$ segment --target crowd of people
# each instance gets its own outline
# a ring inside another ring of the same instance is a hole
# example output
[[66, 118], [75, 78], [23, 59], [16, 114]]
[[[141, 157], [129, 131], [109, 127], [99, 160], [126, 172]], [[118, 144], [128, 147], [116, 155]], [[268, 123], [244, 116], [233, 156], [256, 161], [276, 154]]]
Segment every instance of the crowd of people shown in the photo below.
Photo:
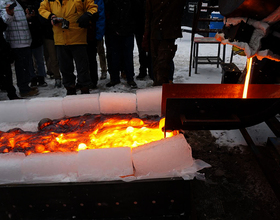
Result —
[[[48, 87], [45, 79], [47, 75], [55, 81], [55, 87], [59, 88], [63, 86], [67, 91], [66, 95], [76, 95], [77, 89], [83, 94], [89, 94], [91, 89], [97, 88], [98, 80], [98, 70], [97, 55], [99, 56], [101, 73], [100, 80], [107, 79], [107, 70], [111, 79], [105, 86], [110, 87], [120, 84], [120, 77], [125, 78], [128, 86], [132, 88], [137, 88], [135, 77], [133, 58], [134, 42], [136, 42], [138, 50], [140, 68], [136, 79], [143, 80], [147, 77], [152, 78], [154, 86], [159, 86], [165, 83], [173, 83], [174, 65], [173, 59], [177, 50], [176, 39], [182, 37], [181, 26], [182, 15], [186, 0], [180, 0], [76, 0], [72, 1], [66, 0], [1, 0], [0, 28], [1, 32], [0, 45], [0, 85], [2, 90], [6, 90], [9, 99], [20, 99], [26, 97], [38, 95], [38, 87]], [[15, 67], [16, 81], [20, 96], [17, 95], [16, 90], [13, 84], [11, 65]]]

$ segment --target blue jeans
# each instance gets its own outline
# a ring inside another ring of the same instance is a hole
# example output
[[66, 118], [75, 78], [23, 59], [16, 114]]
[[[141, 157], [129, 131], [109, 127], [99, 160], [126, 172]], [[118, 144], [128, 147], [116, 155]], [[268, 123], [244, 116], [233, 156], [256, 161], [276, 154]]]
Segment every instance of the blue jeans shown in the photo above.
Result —
[[75, 62], [77, 73], [77, 83], [83, 87], [89, 87], [91, 84], [91, 80], [89, 70], [89, 65], [87, 51], [87, 45], [71, 45], [65, 46], [61, 45], [57, 45], [56, 47], [57, 51], [57, 56], [59, 63], [60, 70], [62, 74], [63, 78], [63, 85], [67, 88], [74, 88], [76, 84], [76, 77], [74, 73], [74, 66], [73, 59]]
[[110, 35], [105, 35], [105, 39], [107, 54], [107, 60], [108, 70], [112, 82], [119, 82], [120, 80], [120, 70], [124, 70], [128, 82], [133, 80], [134, 74], [133, 52], [134, 46], [134, 35], [132, 34], [128, 36]]
[[30, 79], [31, 75], [33, 71], [32, 58], [32, 52], [30, 47], [25, 47], [27, 48], [13, 48], [13, 51], [15, 55], [15, 69], [17, 81], [17, 85], [19, 89], [20, 93], [24, 93], [29, 92], [31, 88], [29, 87]]
[[[32, 54], [35, 60], [35, 64], [37, 67], [38, 73], [37, 71], [38, 75], [38, 76], [45, 77], [46, 75], [44, 60], [44, 54], [43, 45], [40, 46], [32, 49]], [[31, 78], [36, 77], [34, 70], [31, 75]]]

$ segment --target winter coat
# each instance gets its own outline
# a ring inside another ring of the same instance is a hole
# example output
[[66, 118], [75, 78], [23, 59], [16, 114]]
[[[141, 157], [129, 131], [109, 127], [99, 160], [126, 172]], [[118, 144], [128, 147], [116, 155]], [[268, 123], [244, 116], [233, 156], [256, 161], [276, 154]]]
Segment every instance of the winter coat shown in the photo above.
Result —
[[102, 40], [105, 33], [105, 17], [104, 4], [103, 0], [95, 0], [95, 4], [97, 4], [98, 8], [98, 14], [97, 16], [93, 16], [89, 25], [87, 35], [88, 42], [91, 41]]
[[145, 14], [146, 0], [140, 0], [140, 6], [138, 10], [138, 17], [137, 15], [136, 19], [135, 34], [139, 34], [143, 35], [144, 34], [145, 24]]
[[[4, 23], [1, 17], [0, 18], [0, 62], [2, 63], [9, 62], [7, 63], [12, 63], [14, 60], [13, 52], [12, 51], [10, 45], [4, 38], [3, 33], [6, 29], [7, 28], [7, 24]], [[1, 67], [2, 69], [2, 66]]]
[[176, 39], [182, 37], [181, 25], [181, 21], [184, 7], [186, 3], [186, 0], [146, 0], [146, 14], [145, 31], [146, 35], [149, 35], [151, 39]]
[[139, 13], [139, 10], [140, 4], [139, 0], [104, 0], [105, 9], [106, 21], [106, 31], [105, 29], [106, 34], [116, 34], [122, 36], [127, 36], [133, 34], [134, 34], [135, 31], [136, 19]]
[[14, 9], [14, 15], [12, 16], [7, 14], [5, 9], [7, 4], [12, 4], [11, 0], [10, 2], [1, 1], [1, 15], [3, 20], [8, 26], [6, 30], [4, 32], [4, 36], [6, 40], [6, 41], [10, 43], [11, 48], [21, 48], [30, 47], [32, 40], [31, 34], [29, 29], [28, 24], [25, 13], [23, 9], [20, 4], [16, 1], [17, 5]]
[[0, 18], [0, 53], [1, 55], [5, 53], [6, 45], [7, 45], [3, 35], [3, 33], [6, 29], [7, 28], [7, 24], [4, 23], [2, 18]]
[[77, 20], [86, 12], [93, 14], [97, 12], [97, 6], [93, 0], [62, 0], [62, 6], [59, 0], [44, 0], [41, 4], [39, 10], [40, 15], [49, 20], [52, 14], [56, 15], [56, 17], [60, 17], [66, 19], [69, 23], [69, 29], [61, 29], [61, 23], [53, 26], [54, 37], [55, 45], [68, 45], [87, 44], [87, 28], [80, 28]]
[[105, 33], [105, 12], [104, 1], [102, 0], [95, 0], [95, 2], [98, 6], [98, 12], [99, 16], [97, 21], [96, 22], [96, 39], [100, 41], [102, 40]]
[[38, 9], [40, 5], [40, 2], [36, 0], [18, 0], [19, 3], [23, 8], [26, 13], [26, 9], [33, 9], [35, 13], [35, 16], [31, 16], [28, 20], [27, 18], [29, 28], [32, 38], [31, 48], [36, 48], [43, 45], [43, 29], [39, 19]]

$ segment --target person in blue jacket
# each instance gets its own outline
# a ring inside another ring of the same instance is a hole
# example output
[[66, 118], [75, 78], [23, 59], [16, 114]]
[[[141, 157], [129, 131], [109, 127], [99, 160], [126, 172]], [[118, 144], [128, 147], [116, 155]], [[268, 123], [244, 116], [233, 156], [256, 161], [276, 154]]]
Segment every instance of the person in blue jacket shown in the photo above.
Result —
[[97, 87], [98, 77], [98, 71], [97, 58], [96, 60], [97, 54], [97, 41], [102, 41], [103, 37], [105, 33], [105, 19], [104, 4], [103, 0], [96, 0], [94, 1], [98, 6], [98, 16], [96, 16], [92, 19], [88, 28], [87, 37], [87, 44], [88, 42], [87, 50], [89, 61], [89, 66], [92, 85], [91, 84], [91, 89], [95, 89]]

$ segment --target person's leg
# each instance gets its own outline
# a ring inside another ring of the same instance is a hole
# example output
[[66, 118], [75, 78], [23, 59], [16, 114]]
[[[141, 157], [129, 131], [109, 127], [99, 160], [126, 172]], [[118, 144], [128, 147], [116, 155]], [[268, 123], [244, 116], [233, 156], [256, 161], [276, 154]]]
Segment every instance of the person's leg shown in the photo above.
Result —
[[99, 79], [106, 79], [107, 77], [107, 68], [106, 57], [104, 45], [104, 41], [102, 38], [102, 41], [97, 40], [97, 51], [99, 59], [99, 62], [101, 70], [101, 78]]
[[169, 79], [169, 83], [172, 83], [173, 81], [174, 75], [175, 67], [173, 59], [172, 60], [170, 64], [170, 68]]
[[42, 86], [43, 87], [47, 86], [47, 82], [46, 84], [45, 79], [46, 74], [44, 61], [43, 50], [43, 45], [40, 46], [32, 49], [32, 53], [35, 60], [35, 62], [37, 66], [37, 70], [38, 86]]
[[110, 83], [106, 84], [107, 87], [113, 86], [119, 83], [120, 83], [120, 76], [119, 76], [121, 57], [120, 50], [121, 52], [120, 37], [116, 35], [106, 35], [105, 38], [106, 47], [107, 51], [107, 59], [108, 69], [110, 76]]
[[124, 72], [125, 70], [127, 82], [131, 82], [134, 81], [134, 67], [133, 58], [134, 40], [134, 35], [129, 35], [131, 36], [124, 37], [122, 38], [123, 42], [122, 46], [123, 48], [124, 67]]
[[153, 74], [152, 61], [151, 52], [148, 52], [146, 55], [146, 60], [148, 71], [148, 72], [150, 79], [152, 79], [153, 81], [154, 77]]
[[147, 69], [148, 67], [146, 51], [144, 51], [142, 47], [143, 35], [139, 34], [135, 34], [135, 37], [138, 50], [139, 62], [140, 66], [139, 69], [139, 73], [137, 77], [135, 78], [140, 79], [144, 79], [147, 75]]
[[90, 76], [92, 84], [92, 86], [94, 89], [97, 85], [98, 79], [98, 68], [96, 56], [97, 56], [97, 44], [96, 40], [94, 41], [88, 41], [87, 49], [87, 53], [89, 61], [89, 66]]
[[175, 39], [171, 40], [161, 40], [159, 44], [158, 45], [158, 54], [153, 63], [153, 67], [154, 79], [156, 83], [156, 85], [161, 85], [165, 83], [169, 83], [170, 74], [172, 71], [171, 69], [172, 65], [171, 65], [177, 49], [177, 46], [173, 43], [175, 43]]
[[2, 69], [1, 68], [0, 75], [0, 82], [2, 83], [4, 91], [5, 90], [6, 90], [8, 98], [11, 100], [15, 99], [19, 99], [19, 98], [16, 93], [16, 89], [13, 84], [13, 80], [12, 75], [11, 64], [4, 58], [6, 57], [0, 56], [1, 60], [0, 61], [0, 65]]
[[20, 93], [24, 94], [29, 92], [31, 89], [29, 86], [31, 74], [33, 73], [32, 55], [31, 48], [27, 47], [28, 48], [17, 48], [13, 49], [15, 56], [15, 69], [17, 81], [17, 85], [19, 89]]
[[158, 49], [160, 42], [159, 40], [151, 40], [150, 43], [150, 53], [151, 57], [152, 69], [154, 85], [160, 85], [157, 82], [157, 73], [158, 75], [157, 66], [158, 64], [157, 63]]
[[74, 67], [72, 53], [68, 46], [62, 46], [58, 45], [60, 46], [56, 46], [57, 56], [59, 63], [60, 70], [62, 74], [63, 78], [63, 84], [67, 91], [67, 94], [71, 95], [69, 93], [76, 94], [75, 83], [76, 77], [74, 74]]
[[81, 93], [89, 93], [89, 89], [91, 84], [92, 84], [89, 71], [89, 64], [87, 50], [87, 45], [73, 45], [68, 47], [70, 48], [70, 49], [75, 62], [77, 73], [77, 82], [81, 87]]
[[56, 50], [54, 43], [54, 40], [50, 39], [45, 39], [44, 42], [44, 48], [47, 52], [48, 56], [48, 60], [46, 61], [47, 69], [49, 72], [53, 73], [55, 79], [57, 79], [61, 80], [61, 75], [60, 73], [58, 60]]

